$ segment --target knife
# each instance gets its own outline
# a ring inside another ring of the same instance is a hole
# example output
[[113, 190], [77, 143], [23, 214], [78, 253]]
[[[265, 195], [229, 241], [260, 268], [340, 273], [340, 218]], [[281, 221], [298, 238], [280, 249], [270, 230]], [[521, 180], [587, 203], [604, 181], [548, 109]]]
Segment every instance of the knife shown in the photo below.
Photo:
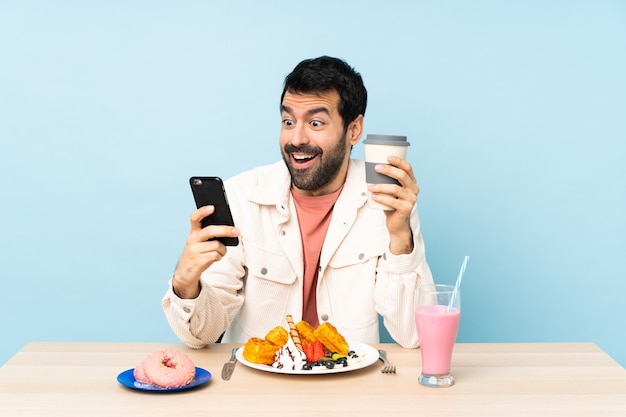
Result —
[[235, 368], [236, 362], [237, 362], [236, 355], [238, 348], [233, 348], [230, 360], [223, 365], [221, 376], [223, 380], [229, 380]]

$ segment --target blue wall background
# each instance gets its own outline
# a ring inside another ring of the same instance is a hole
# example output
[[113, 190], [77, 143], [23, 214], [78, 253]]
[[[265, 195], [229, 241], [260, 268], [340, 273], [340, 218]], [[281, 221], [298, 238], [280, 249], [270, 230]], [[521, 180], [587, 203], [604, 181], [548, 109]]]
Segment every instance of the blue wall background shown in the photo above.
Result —
[[[626, 366], [626, 335], [624, 323], [626, 207], [626, 3], [622, 1], [346, 1], [320, 0], [313, 5], [282, 1], [24, 1], [0, 1], [0, 140], [1, 238], [0, 364], [30, 341], [176, 341], [161, 312], [160, 301], [186, 237], [193, 201], [186, 181], [190, 175], [211, 174], [228, 177], [246, 168], [278, 160], [279, 98], [283, 77], [302, 59], [326, 54], [343, 57], [363, 74], [370, 96], [365, 133], [406, 134], [411, 142], [410, 155], [421, 189], [419, 204], [428, 258], [437, 282], [453, 282], [465, 254], [471, 255], [463, 287], [463, 313], [459, 342], [592, 341]], [[360, 144], [353, 156], [363, 157]]]

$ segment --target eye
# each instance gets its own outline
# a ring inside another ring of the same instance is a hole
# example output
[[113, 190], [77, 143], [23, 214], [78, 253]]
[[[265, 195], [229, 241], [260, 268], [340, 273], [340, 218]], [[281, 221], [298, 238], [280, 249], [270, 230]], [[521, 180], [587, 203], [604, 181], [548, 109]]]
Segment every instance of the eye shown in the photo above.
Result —
[[292, 126], [294, 124], [292, 120], [290, 119], [286, 119], [286, 118], [282, 120], [282, 124], [285, 126]]
[[312, 127], [318, 128], [323, 126], [323, 122], [322, 122], [318, 120], [312, 120], [310, 123]]

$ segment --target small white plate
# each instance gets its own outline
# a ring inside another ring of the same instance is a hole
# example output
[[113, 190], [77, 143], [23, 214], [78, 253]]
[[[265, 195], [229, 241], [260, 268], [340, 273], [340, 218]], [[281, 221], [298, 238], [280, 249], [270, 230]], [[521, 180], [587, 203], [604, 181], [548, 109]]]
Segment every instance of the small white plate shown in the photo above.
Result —
[[363, 343], [348, 341], [349, 346], [349, 350], [353, 351], [361, 357], [361, 362], [352, 363], [346, 367], [342, 366], [336, 366], [333, 368], [327, 368], [324, 366], [315, 366], [310, 370], [296, 370], [275, 368], [270, 365], [253, 363], [246, 360], [243, 356], [243, 347], [239, 348], [236, 354], [237, 360], [246, 366], [259, 370], [274, 373], [298, 375], [325, 374], [343, 373], [360, 369], [367, 367], [375, 363], [379, 358], [379, 354], [377, 350], [371, 346]]

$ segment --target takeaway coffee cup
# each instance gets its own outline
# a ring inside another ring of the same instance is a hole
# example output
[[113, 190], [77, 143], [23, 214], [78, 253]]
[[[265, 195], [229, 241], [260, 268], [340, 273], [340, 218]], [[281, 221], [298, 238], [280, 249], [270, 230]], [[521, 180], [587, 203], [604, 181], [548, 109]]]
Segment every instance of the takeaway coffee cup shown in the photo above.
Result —
[[[363, 142], [365, 151], [366, 179], [367, 184], [398, 184], [397, 180], [388, 176], [375, 172], [375, 166], [381, 164], [388, 165], [387, 157], [392, 155], [406, 159], [407, 149], [410, 144], [407, 140], [407, 136], [381, 135], [368, 135]], [[392, 208], [388, 206], [372, 200], [371, 193], [368, 193], [368, 207], [373, 209], [392, 210]]]

